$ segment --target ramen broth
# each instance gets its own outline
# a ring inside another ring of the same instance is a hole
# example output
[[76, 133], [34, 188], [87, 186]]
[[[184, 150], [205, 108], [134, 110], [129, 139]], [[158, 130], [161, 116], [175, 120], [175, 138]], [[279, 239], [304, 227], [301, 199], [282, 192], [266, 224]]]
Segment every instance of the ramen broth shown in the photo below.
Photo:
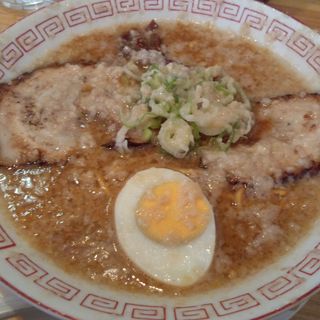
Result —
[[[98, 283], [103, 283], [124, 289], [147, 293], [179, 294], [208, 290], [225, 284], [232, 280], [242, 278], [262, 267], [290, 249], [307, 231], [319, 211], [320, 177], [306, 178], [279, 188], [275, 188], [269, 196], [263, 199], [258, 199], [246, 194], [246, 190], [242, 188], [236, 189], [230, 188], [224, 191], [215, 208], [217, 231], [217, 246], [214, 261], [207, 275], [192, 288], [179, 289], [159, 283], [140, 272], [125, 256], [118, 244], [114, 228], [113, 210], [115, 198], [127, 179], [135, 172], [151, 167], [164, 167], [179, 171], [196, 179], [199, 168], [196, 159], [178, 160], [162, 154], [154, 146], [135, 149], [130, 155], [121, 156], [115, 151], [101, 148], [73, 157], [65, 165], [47, 166], [31, 166], [1, 170], [1, 186], [9, 206], [9, 212], [20, 232], [41, 251], [51, 257], [55, 263], [72, 273], [77, 273]], [[258, 246], [254, 243], [262, 230], [271, 233], [268, 240]], [[265, 215], [264, 226], [259, 220], [258, 214]], [[209, 187], [202, 186], [207, 193]]]

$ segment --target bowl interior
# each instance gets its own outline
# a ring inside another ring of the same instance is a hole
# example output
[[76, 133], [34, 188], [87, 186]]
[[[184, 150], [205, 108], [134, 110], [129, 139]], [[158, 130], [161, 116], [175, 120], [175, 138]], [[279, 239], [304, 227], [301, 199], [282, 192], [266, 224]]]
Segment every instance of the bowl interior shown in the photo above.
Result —
[[[286, 308], [303, 299], [319, 288], [320, 279], [320, 241], [319, 234], [320, 220], [316, 223], [308, 236], [295, 248], [289, 254], [255, 275], [246, 279], [237, 285], [190, 297], [178, 298], [152, 297], [122, 292], [89, 283], [58, 268], [26, 243], [7, 219], [0, 219], [0, 277], [1, 281], [30, 302], [56, 316], [67, 319], [149, 319], [170, 319], [181, 320], [220, 319], [237, 320], [262, 319]], [[72, 0], [59, 2], [47, 8], [37, 11], [11, 27], [0, 35], [0, 82], [7, 82], [26, 72], [32, 71], [46, 55], [74, 37], [125, 23], [148, 22], [152, 19], [172, 21], [178, 19], [200, 23], [213, 23], [220, 29], [242, 34], [245, 27], [247, 36], [286, 59], [306, 81], [310, 92], [320, 92], [320, 36], [298, 22], [273, 9], [251, 0], [241, 1], [234, 0], [222, 1], [197, 0], [193, 1], [181, 0], [121, 0], [115, 1]]]

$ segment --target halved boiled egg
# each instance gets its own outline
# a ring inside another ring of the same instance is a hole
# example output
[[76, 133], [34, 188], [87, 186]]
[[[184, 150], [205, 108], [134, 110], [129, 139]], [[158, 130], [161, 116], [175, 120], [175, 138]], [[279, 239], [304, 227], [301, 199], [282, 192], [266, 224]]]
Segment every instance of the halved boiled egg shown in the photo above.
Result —
[[129, 179], [118, 195], [115, 206], [115, 223], [118, 238], [121, 246], [131, 261], [151, 277], [168, 284], [178, 286], [188, 286], [200, 279], [207, 271], [213, 259], [216, 232], [213, 212], [211, 206], [198, 185], [189, 178], [181, 173], [172, 170], [161, 168], [151, 168], [139, 172]]

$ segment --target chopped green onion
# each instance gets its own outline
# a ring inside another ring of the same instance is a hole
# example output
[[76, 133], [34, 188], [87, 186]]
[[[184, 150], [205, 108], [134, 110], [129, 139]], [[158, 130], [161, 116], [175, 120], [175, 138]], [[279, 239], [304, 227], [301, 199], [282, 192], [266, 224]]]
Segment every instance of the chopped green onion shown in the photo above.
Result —
[[223, 84], [219, 83], [215, 85], [215, 89], [221, 93], [225, 96], [227, 96], [231, 95], [231, 93]]
[[[165, 65], [152, 64], [140, 77], [140, 97], [131, 108], [132, 112], [125, 117], [121, 117], [123, 124], [129, 129], [136, 129], [142, 134], [145, 141], [149, 141], [156, 132], [160, 144], [166, 151], [178, 158], [182, 157], [196, 145], [200, 145], [201, 134], [211, 137], [210, 141], [213, 147], [220, 150], [227, 151], [231, 145], [249, 132], [254, 122], [250, 102], [241, 87], [230, 77], [224, 73], [221, 67], [187, 67], [181, 64], [173, 62]], [[229, 108], [227, 113], [224, 108]]]
[[151, 71], [155, 70], [159, 70], [159, 66], [156, 64], [151, 64], [148, 70]]
[[151, 140], [153, 133], [151, 129], [147, 128], [145, 128], [143, 132], [143, 138], [145, 142], [146, 140], [146, 142]]
[[238, 121], [237, 121], [231, 125], [231, 127], [225, 130], [215, 137], [212, 138], [213, 146], [218, 146], [219, 150], [224, 151], [228, 151], [231, 145], [237, 141], [236, 136], [237, 130], [239, 130], [241, 126], [240, 122]]
[[157, 117], [158, 118], [154, 118], [150, 120], [148, 124], [148, 128], [153, 129], [159, 129], [161, 126], [161, 124], [163, 120], [163, 118]]
[[189, 123], [192, 129], [193, 135], [196, 141], [200, 140], [200, 132], [199, 127], [193, 122], [191, 122]]
[[164, 85], [166, 89], [166, 90], [170, 92], [174, 90], [176, 86], [177, 78], [175, 77], [171, 79], [169, 79], [171, 80], [167, 79], [164, 81]]

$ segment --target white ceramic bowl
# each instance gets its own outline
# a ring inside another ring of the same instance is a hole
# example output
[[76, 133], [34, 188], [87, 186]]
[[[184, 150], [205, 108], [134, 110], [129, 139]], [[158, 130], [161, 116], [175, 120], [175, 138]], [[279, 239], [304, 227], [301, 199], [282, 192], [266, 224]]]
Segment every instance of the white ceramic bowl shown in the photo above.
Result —
[[[235, 286], [219, 289], [206, 294], [174, 299], [121, 293], [83, 280], [64, 272], [27, 244], [17, 233], [10, 221], [1, 216], [0, 225], [0, 280], [11, 289], [29, 302], [51, 314], [64, 319], [130, 319], [153, 320], [196, 320], [215, 319], [244, 320], [273, 318], [279, 320], [287, 319], [294, 311], [287, 311], [303, 301], [319, 289], [320, 277], [320, 220], [308, 234], [289, 254], [252, 277], [246, 279]], [[249, 0], [126, 0], [73, 0], [63, 1], [34, 13], [9, 28], [0, 35], [0, 82], [6, 82], [25, 72], [32, 70], [37, 62], [49, 52], [74, 36], [125, 22], [149, 22], [152, 18], [173, 20], [178, 18], [200, 22], [212, 22], [219, 28], [240, 33], [245, 23], [250, 36], [262, 46], [267, 46], [276, 53], [284, 57], [303, 76], [311, 91], [317, 91], [320, 87], [320, 37], [314, 32], [286, 15], [259, 3]], [[270, 42], [270, 35], [274, 40]]]

